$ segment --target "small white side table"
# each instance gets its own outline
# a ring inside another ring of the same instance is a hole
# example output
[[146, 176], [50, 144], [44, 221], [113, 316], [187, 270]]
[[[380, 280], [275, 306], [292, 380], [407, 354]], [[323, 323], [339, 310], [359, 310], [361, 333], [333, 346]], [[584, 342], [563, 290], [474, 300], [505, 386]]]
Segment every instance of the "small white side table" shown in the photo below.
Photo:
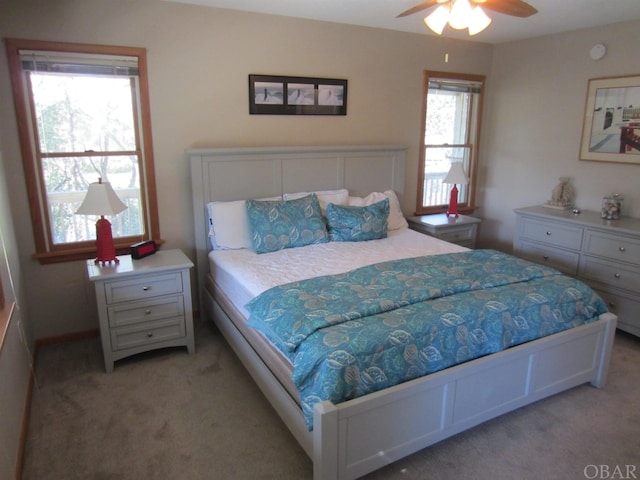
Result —
[[470, 248], [475, 248], [477, 237], [477, 232], [481, 219], [474, 217], [459, 215], [457, 218], [453, 216], [447, 217], [446, 213], [418, 216], [408, 218], [409, 228], [431, 236], [453, 243]]
[[106, 371], [112, 373], [115, 361], [131, 355], [155, 349], [176, 346], [186, 346], [190, 354], [195, 352], [193, 328], [193, 317], [189, 271], [194, 265], [183, 252], [177, 250], [161, 250], [150, 256], [134, 261], [130, 255], [118, 256], [119, 263], [105, 266], [96, 265], [93, 260], [86, 261], [89, 280], [95, 284], [102, 345]]

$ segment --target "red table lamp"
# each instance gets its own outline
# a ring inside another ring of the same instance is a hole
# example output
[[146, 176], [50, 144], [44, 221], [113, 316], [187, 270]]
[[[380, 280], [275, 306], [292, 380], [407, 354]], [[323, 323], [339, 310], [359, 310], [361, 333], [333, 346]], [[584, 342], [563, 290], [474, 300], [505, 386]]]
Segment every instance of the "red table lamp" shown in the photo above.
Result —
[[457, 184], [468, 184], [468, 178], [465, 174], [463, 164], [460, 162], [453, 162], [447, 175], [443, 180], [443, 183], [448, 184], [453, 184], [450, 195], [449, 207], [446, 212], [447, 217], [454, 215], [457, 219], [459, 215], [458, 210], [458, 193]]
[[96, 224], [96, 240], [97, 256], [95, 260], [96, 264], [120, 263], [115, 254], [115, 247], [112, 234], [111, 224], [103, 215], [115, 215], [125, 210], [127, 207], [117, 196], [110, 183], [104, 181], [100, 178], [98, 182], [89, 185], [89, 189], [82, 203], [75, 214], [92, 215], [101, 215]]

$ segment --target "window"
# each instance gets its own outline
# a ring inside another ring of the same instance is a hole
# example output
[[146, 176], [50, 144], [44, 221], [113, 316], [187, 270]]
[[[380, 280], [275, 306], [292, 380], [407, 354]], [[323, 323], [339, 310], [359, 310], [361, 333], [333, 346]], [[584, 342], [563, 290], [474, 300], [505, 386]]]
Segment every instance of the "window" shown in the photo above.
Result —
[[442, 183], [453, 162], [461, 162], [469, 180], [468, 185], [458, 185], [459, 190], [458, 205], [460, 211], [470, 213], [474, 207], [475, 181], [477, 162], [484, 76], [425, 71], [423, 105], [424, 109], [418, 181], [416, 214], [443, 213], [448, 205], [451, 186]]
[[159, 232], [151, 137], [150, 116], [145, 50], [140, 48], [81, 45], [22, 40], [6, 40], [26, 179], [36, 246], [35, 256], [43, 263], [89, 258], [95, 255], [95, 217], [75, 214], [85, 195], [89, 184], [100, 180], [110, 183], [120, 198], [128, 207], [123, 213], [108, 218], [113, 225], [113, 235], [118, 253], [126, 253], [131, 244], [142, 240], [159, 239]]

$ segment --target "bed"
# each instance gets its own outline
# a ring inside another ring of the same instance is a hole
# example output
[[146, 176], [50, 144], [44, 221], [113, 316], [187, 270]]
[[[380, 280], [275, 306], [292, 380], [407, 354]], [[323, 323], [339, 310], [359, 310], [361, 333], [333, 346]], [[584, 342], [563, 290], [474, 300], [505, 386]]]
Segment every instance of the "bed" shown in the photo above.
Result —
[[[246, 300], [281, 283], [302, 280], [280, 272], [279, 259], [274, 264], [273, 285], [264, 280], [255, 280], [252, 272], [230, 288], [226, 262], [253, 252], [211, 250], [217, 236], [210, 230], [211, 202], [241, 202], [247, 199], [275, 199], [294, 193], [347, 191], [349, 199], [366, 199], [374, 192], [393, 192], [402, 206], [406, 148], [399, 146], [332, 146], [326, 147], [287, 147], [196, 149], [188, 151], [191, 165], [196, 246], [196, 262], [201, 311], [212, 319], [289, 429], [313, 461], [313, 479], [318, 480], [358, 478], [383, 466], [490, 419], [541, 399], [587, 382], [601, 388], [606, 381], [616, 323], [614, 314], [603, 313], [595, 320], [447, 368], [341, 402], [320, 399], [306, 412], [300, 394], [287, 378], [291, 376], [287, 355], [274, 348], [266, 336], [247, 325]], [[378, 259], [372, 254], [364, 254], [382, 262], [404, 262], [403, 256], [418, 257], [418, 250], [443, 258], [464, 259], [476, 253], [399, 227], [389, 232], [385, 242], [392, 244], [391, 252]], [[332, 246], [322, 242], [308, 247], [287, 249], [286, 256], [296, 258], [297, 250], [316, 249], [328, 260]], [[365, 250], [370, 242], [344, 242]], [[330, 261], [326, 271], [318, 267], [319, 274], [334, 275]]]

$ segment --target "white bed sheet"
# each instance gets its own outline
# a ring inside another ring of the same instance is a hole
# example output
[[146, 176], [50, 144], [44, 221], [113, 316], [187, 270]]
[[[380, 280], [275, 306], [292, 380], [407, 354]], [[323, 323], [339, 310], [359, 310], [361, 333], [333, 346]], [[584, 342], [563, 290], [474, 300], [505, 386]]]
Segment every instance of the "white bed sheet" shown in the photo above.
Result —
[[466, 251], [467, 248], [430, 237], [406, 228], [390, 231], [386, 239], [358, 242], [333, 242], [283, 250], [259, 255], [248, 249], [210, 251], [209, 256], [210, 270], [216, 282], [236, 307], [247, 317], [248, 313], [244, 307], [249, 301], [264, 291], [275, 286], [312, 277], [342, 273], [363, 266], [396, 259]]

